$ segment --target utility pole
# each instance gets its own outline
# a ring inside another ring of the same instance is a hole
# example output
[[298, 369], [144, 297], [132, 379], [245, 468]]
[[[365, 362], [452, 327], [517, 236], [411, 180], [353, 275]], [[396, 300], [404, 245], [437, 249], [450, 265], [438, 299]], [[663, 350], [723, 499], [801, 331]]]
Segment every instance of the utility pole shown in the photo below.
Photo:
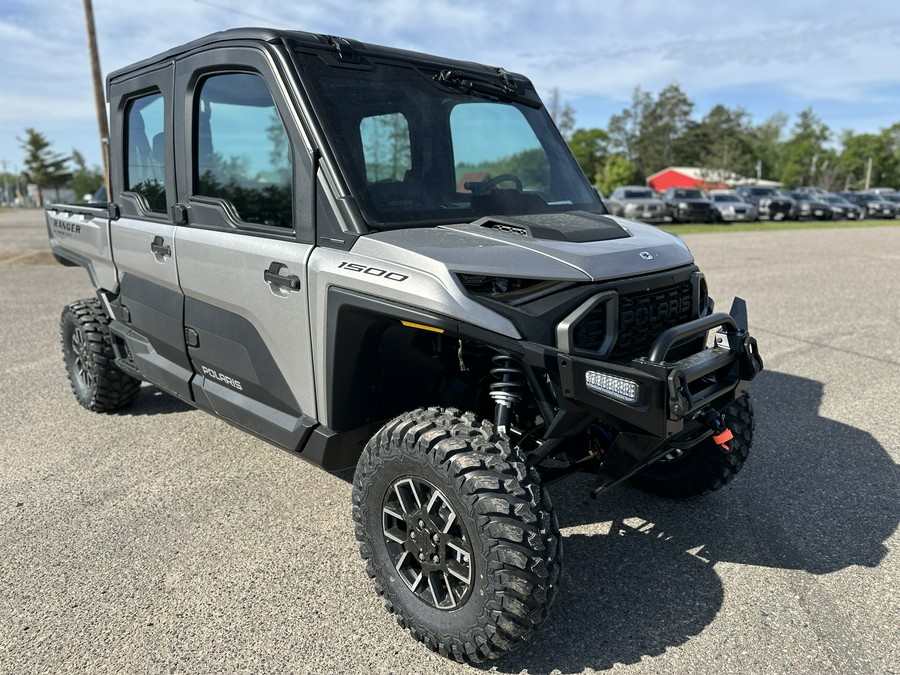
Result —
[[107, 191], [107, 195], [111, 195], [110, 185], [108, 151], [109, 131], [100, 65], [97, 46], [92, 5], [92, 0], [83, 0], [89, 52], [90, 57], [100, 140], [104, 171], [104, 184]]
[[2, 159], [3, 175], [3, 201], [7, 204], [11, 202], [9, 194], [9, 190], [7, 172], [7, 161]]
[[868, 158], [865, 184], [865, 188], [867, 191], [870, 187], [871, 176], [873, 164], [873, 159], [871, 156]]

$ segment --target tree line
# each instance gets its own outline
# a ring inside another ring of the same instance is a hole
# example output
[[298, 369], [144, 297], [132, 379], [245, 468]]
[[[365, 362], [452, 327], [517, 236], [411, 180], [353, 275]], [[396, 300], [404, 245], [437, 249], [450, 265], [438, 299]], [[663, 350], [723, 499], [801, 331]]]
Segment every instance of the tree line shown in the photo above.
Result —
[[[865, 187], [867, 176], [871, 186], [900, 187], [900, 121], [876, 133], [834, 132], [809, 108], [800, 112], [790, 129], [788, 116], [780, 112], [755, 125], [745, 109], [716, 104], [699, 120], [695, 118], [695, 104], [675, 82], [655, 95], [637, 86], [628, 106], [610, 118], [606, 129], [577, 127], [573, 107], [561, 103], [558, 90], [553, 91], [548, 108], [585, 175], [607, 195], [619, 185], [643, 184], [650, 175], [669, 166], [689, 166], [705, 168], [714, 175], [721, 172], [779, 181], [787, 188], [814, 184], [830, 190]], [[74, 149], [69, 156], [55, 151], [45, 135], [31, 127], [18, 139], [25, 154], [23, 178], [43, 190], [70, 187], [78, 199], [104, 185], [100, 167], [88, 167], [82, 154]]]
[[558, 94], [554, 92], [550, 109], [573, 154], [588, 178], [606, 194], [619, 185], [643, 184], [649, 176], [669, 166], [688, 166], [708, 169], [711, 175], [727, 171], [749, 178], [776, 180], [788, 188], [814, 184], [832, 190], [864, 187], [871, 157], [870, 185], [900, 187], [900, 121], [875, 133], [834, 132], [809, 108], [801, 111], [790, 128], [788, 116], [780, 112], [755, 125], [748, 112], [741, 107], [713, 106], [699, 121], [694, 115], [696, 106], [678, 84], [672, 83], [655, 95], [638, 87], [634, 91], [629, 105], [610, 118], [607, 128], [576, 128], [572, 107], [558, 105]]
[[42, 133], [33, 128], [26, 128], [24, 136], [17, 139], [24, 153], [24, 167], [19, 175], [5, 174], [4, 182], [10, 194], [4, 195], [5, 199], [11, 202], [16, 198], [23, 198], [21, 182], [36, 185], [42, 193], [47, 190], [55, 190], [58, 199], [59, 189], [71, 188], [79, 201], [85, 194], [93, 194], [104, 182], [103, 171], [98, 167], [89, 167], [84, 157], [78, 150], [74, 150], [68, 155], [54, 150], [51, 141]]

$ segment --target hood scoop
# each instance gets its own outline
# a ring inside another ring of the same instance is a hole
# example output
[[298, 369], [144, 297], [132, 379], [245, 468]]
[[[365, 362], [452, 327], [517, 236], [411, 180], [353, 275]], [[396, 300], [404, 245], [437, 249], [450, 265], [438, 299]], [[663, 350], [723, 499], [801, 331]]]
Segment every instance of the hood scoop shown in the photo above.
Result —
[[475, 221], [473, 225], [532, 239], [554, 241], [580, 243], [603, 241], [625, 238], [631, 235], [612, 219], [607, 216], [579, 211], [573, 211], [559, 214], [541, 214], [521, 216], [491, 216]]

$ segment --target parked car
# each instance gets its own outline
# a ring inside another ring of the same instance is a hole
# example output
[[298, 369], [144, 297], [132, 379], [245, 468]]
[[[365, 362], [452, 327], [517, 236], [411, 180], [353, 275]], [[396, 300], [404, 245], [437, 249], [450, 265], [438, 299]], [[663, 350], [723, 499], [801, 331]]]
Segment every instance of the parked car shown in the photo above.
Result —
[[694, 222], [710, 222], [714, 217], [712, 203], [701, 190], [688, 188], [673, 188], [666, 189], [662, 196], [667, 208], [669, 216], [675, 223]]
[[797, 188], [797, 190], [806, 193], [808, 193], [819, 196], [824, 196], [832, 193], [824, 188], [816, 186], [804, 186]]
[[831, 219], [833, 214], [829, 204], [825, 202], [822, 194], [804, 191], [803, 189], [790, 192], [797, 205], [797, 217], [800, 219], [809, 219], [826, 220]]
[[821, 198], [829, 205], [832, 214], [832, 218], [840, 220], [861, 220], [864, 216], [864, 210], [860, 207], [847, 200], [843, 196], [828, 193]]
[[757, 207], [759, 216], [774, 220], [782, 220], [794, 217], [796, 210], [796, 202], [789, 196], [772, 187], [751, 185], [741, 185], [735, 191], [741, 198]]
[[609, 198], [604, 201], [611, 215], [621, 216], [633, 220], [637, 220], [649, 223], [660, 223], [666, 221], [667, 211], [665, 204], [652, 189], [641, 186], [622, 186], [613, 190]]
[[888, 201], [894, 204], [896, 209], [895, 217], [900, 219], [900, 193], [896, 192], [883, 192], [885, 193], [880, 193], [883, 198]]
[[714, 219], [723, 222], [748, 221], [754, 221], [758, 219], [758, 211], [756, 207], [740, 198], [735, 192], [728, 190], [715, 190], [710, 192], [710, 198], [713, 204], [713, 213]]
[[862, 192], [843, 192], [839, 195], [864, 209], [864, 217], [881, 218], [894, 218], [897, 214], [897, 205], [893, 202], [887, 200], [882, 195]]

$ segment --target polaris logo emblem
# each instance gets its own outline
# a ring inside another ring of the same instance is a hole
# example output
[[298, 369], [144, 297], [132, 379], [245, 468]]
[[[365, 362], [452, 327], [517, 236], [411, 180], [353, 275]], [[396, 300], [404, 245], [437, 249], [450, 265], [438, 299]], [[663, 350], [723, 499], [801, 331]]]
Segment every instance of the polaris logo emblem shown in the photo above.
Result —
[[650, 324], [659, 325], [660, 323], [669, 324], [680, 319], [686, 319], [690, 313], [692, 302], [690, 297], [684, 297], [640, 306], [620, 312], [620, 330], [625, 331], [646, 326]]
[[240, 382], [230, 377], [205, 366], [201, 366], [201, 370], [206, 377], [218, 381], [239, 391], [242, 391], [242, 386]]
[[652, 260], [654, 256], [651, 253], [647, 251], [641, 251], [639, 255], [642, 259], [647, 260]]

